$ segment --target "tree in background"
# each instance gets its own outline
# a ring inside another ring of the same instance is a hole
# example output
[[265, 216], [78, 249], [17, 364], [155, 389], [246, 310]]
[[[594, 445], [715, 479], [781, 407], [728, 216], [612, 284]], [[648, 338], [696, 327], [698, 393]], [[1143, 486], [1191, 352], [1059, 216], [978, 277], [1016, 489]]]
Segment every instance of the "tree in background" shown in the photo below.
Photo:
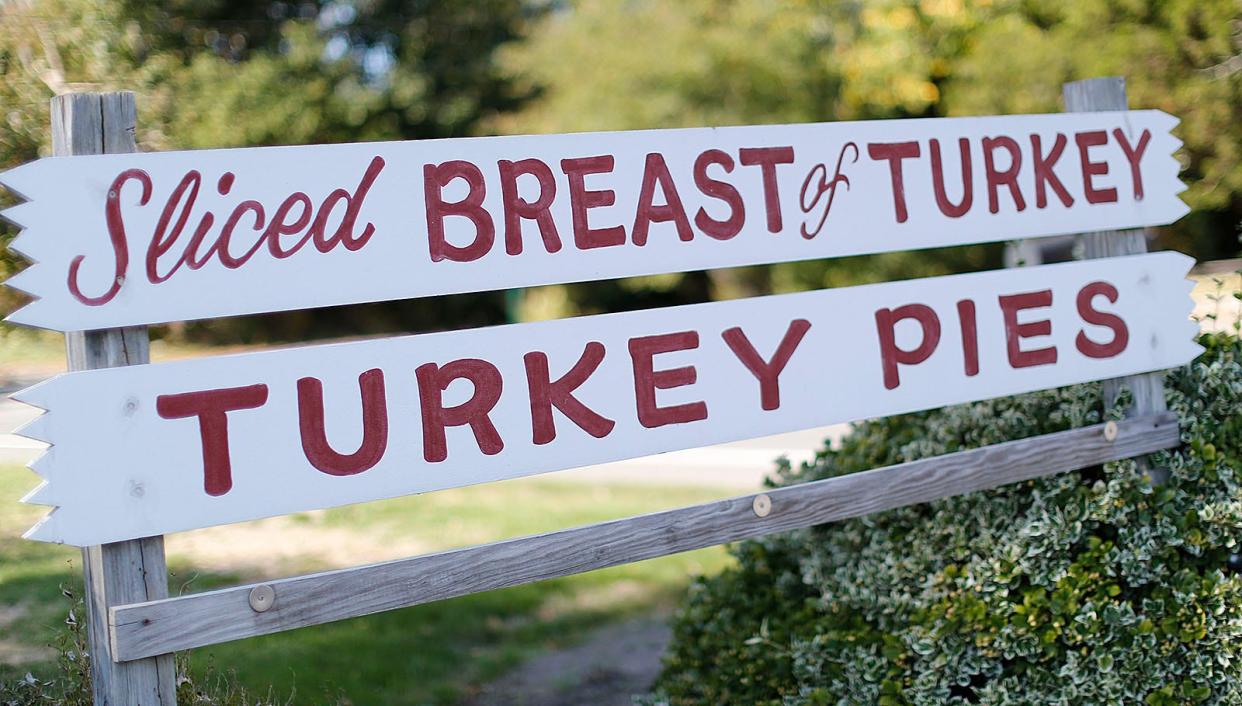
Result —
[[[0, 127], [0, 165], [14, 165], [49, 152], [47, 100], [53, 95], [71, 90], [133, 90], [139, 94], [139, 142], [144, 150], [456, 137], [480, 134], [483, 122], [522, 105], [535, 94], [495, 61], [498, 48], [519, 40], [542, 11], [539, 4], [522, 0], [477, 0], [464, 4], [429, 0], [374, 0], [299, 2], [228, 0], [178, 0], [157, 4], [133, 0], [21, 0], [0, 4], [0, 101], [9, 113]], [[504, 318], [502, 294], [491, 293], [430, 300], [416, 300], [190, 324], [179, 329], [189, 335], [222, 340], [282, 339], [496, 323]], [[0, 277], [23, 266], [9, 253], [0, 264]], [[10, 293], [0, 304], [6, 311], [16, 304]]]
[[[529, 41], [507, 48], [508, 65], [545, 88], [543, 98], [499, 123], [499, 130], [545, 132], [801, 122], [937, 116], [941, 83], [985, 16], [985, 2], [944, 0], [923, 3], [886, 0], [685, 0], [681, 2], [580, 0], [548, 15]], [[571, 285], [567, 295], [552, 287], [534, 292], [533, 305], [551, 297], [572, 310], [586, 312], [641, 307], [652, 299], [701, 300], [974, 270], [999, 264], [999, 247], [945, 249], [934, 254], [902, 253], [824, 262], [808, 262], [581, 285]]]
[[954, 62], [943, 100], [945, 115], [1018, 112], [1049, 112], [1059, 110], [1062, 82], [1101, 75], [1125, 75], [1131, 107], [1160, 109], [1182, 119], [1175, 132], [1185, 143], [1180, 155], [1185, 169], [1182, 176], [1189, 188], [1182, 196], [1194, 211], [1186, 218], [1161, 233], [1161, 244], [1207, 259], [1238, 256], [1238, 225], [1242, 220], [1242, 120], [1242, 6], [1234, 0], [1010, 0], [994, 8], [991, 19], [972, 34], [969, 50]]
[[[26, 161], [47, 150], [47, 97], [66, 90], [124, 88], [140, 93], [140, 140], [146, 149], [431, 138], [473, 135], [1057, 111], [1063, 81], [1114, 73], [1128, 77], [1132, 105], [1159, 108], [1179, 116], [1191, 215], [1162, 234], [1161, 242], [1205, 259], [1235, 256], [1242, 211], [1242, 170], [1235, 169], [1242, 146], [1242, 14], [1236, 0], [510, 0], [342, 0], [309, 2], [178, 0], [157, 4], [136, 0], [11, 0], [0, 5], [0, 100], [8, 112], [0, 123], [0, 166]], [[525, 312], [534, 316], [614, 310], [980, 269], [1000, 264], [997, 245], [642, 278], [534, 290]], [[188, 325], [184, 333], [221, 340], [280, 339], [486, 324], [504, 320], [502, 295], [491, 293], [338, 308]], [[2, 255], [0, 276], [18, 266], [11, 255]], [[0, 311], [13, 307], [12, 294], [3, 293]]]
[[[1059, 111], [1062, 82], [1111, 74], [1126, 76], [1134, 107], [1159, 108], [1180, 117], [1191, 216], [1161, 234], [1161, 243], [1209, 260], [1238, 254], [1237, 225], [1242, 219], [1242, 171], [1236, 169], [1242, 138], [1237, 116], [1242, 109], [1242, 15], [1236, 0], [688, 0], [681, 2], [578, 0], [547, 16], [528, 41], [508, 47], [509, 64], [546, 89], [542, 99], [498, 124], [501, 130], [542, 132]], [[586, 311], [643, 305], [652, 298], [692, 299], [820, 287], [977, 269], [998, 264], [999, 249], [993, 246], [748, 268], [672, 279], [663, 277], [571, 288], [569, 295], [546, 288], [535, 297]]]

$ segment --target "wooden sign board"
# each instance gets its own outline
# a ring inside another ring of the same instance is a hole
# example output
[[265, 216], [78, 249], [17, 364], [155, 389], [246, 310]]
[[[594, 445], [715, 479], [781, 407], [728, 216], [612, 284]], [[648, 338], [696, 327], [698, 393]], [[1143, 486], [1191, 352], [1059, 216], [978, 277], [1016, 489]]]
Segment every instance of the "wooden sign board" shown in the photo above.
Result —
[[1197, 356], [1186, 273], [1193, 261], [1174, 252], [1088, 262], [952, 276], [681, 307], [66, 374], [20, 393], [16, 398], [49, 410], [20, 433], [54, 445], [33, 467], [47, 480], [26, 501], [57, 507], [26, 535], [32, 539], [87, 545], [490, 481], [1173, 367]]
[[8, 318], [14, 323], [72, 331], [576, 281], [863, 254], [1166, 224], [1184, 215], [1172, 117], [1155, 110], [1104, 113], [855, 122], [105, 155], [48, 158], [7, 171], [0, 182], [29, 200], [3, 213], [25, 229], [12, 246], [36, 263], [7, 282], [35, 298]]

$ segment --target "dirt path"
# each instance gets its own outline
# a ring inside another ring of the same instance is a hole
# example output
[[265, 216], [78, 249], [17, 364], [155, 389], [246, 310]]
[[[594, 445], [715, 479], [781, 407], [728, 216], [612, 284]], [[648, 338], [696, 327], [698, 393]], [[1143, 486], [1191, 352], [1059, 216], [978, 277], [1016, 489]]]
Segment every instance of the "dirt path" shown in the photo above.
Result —
[[480, 692], [464, 702], [465, 706], [580, 706], [586, 704], [597, 706], [630, 706], [631, 695], [647, 692], [660, 670], [660, 658], [670, 638], [667, 616], [650, 616], [604, 628], [576, 646], [538, 656], [526, 662], [507, 675], [485, 686]]

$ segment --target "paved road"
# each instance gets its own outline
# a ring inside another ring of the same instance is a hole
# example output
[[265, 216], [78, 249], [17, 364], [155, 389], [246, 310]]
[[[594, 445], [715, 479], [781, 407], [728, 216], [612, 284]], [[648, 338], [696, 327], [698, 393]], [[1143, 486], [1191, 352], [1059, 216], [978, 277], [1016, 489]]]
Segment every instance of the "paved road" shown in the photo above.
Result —
[[0, 463], [26, 463], [33, 459], [47, 446], [43, 443], [14, 435], [11, 432], [39, 415], [38, 409], [10, 400], [6, 397], [0, 399]]
[[759, 488], [765, 476], [773, 470], [775, 458], [784, 455], [794, 464], [810, 460], [826, 439], [838, 440], [848, 429], [847, 424], [828, 427], [651, 456], [560, 472], [552, 477], [572, 480], [647, 483], [656, 484], [699, 485], [747, 490]]
[[[670, 453], [560, 472], [549, 476], [562, 480], [589, 482], [627, 482], [653, 484], [699, 485], [747, 490], [759, 487], [765, 475], [773, 470], [773, 460], [784, 454], [795, 464], [812, 458], [825, 439], [838, 439], [848, 428], [844, 425], [828, 427]], [[28, 463], [45, 448], [45, 444], [10, 433], [38, 415], [38, 410], [5, 397], [0, 399], [0, 463]]]

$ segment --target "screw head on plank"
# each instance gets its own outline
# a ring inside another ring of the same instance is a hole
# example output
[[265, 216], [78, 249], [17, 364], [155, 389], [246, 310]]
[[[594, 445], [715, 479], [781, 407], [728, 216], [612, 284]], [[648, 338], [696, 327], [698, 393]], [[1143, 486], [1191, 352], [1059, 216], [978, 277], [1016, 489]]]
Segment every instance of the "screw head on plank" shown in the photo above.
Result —
[[752, 505], [752, 509], [755, 515], [761, 518], [768, 516], [772, 508], [771, 498], [766, 494], [758, 494], [753, 498]]
[[249, 594], [249, 603], [251, 608], [256, 612], [262, 613], [267, 611], [274, 605], [275, 597], [275, 592], [272, 586], [264, 584], [254, 587]]
[[1109, 421], [1104, 426], [1103, 435], [1107, 442], [1112, 442], [1116, 440], [1118, 433], [1118, 427], [1116, 421]]

